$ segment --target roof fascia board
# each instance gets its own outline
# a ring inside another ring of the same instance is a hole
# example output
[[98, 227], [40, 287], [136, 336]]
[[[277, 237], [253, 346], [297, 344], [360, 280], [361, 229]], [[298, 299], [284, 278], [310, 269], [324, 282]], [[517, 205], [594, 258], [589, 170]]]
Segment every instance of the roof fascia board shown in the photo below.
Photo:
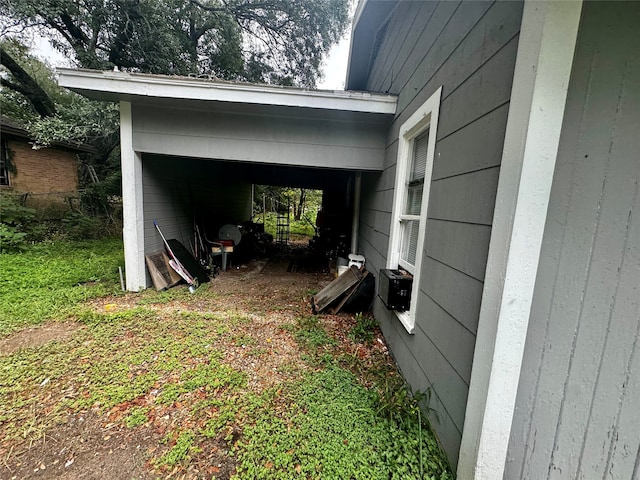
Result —
[[390, 95], [384, 95], [359, 92], [311, 90], [297, 88], [226, 82], [219, 82], [188, 78], [118, 72], [58, 68], [59, 85], [77, 91], [106, 93], [112, 100], [136, 99], [134, 97], [150, 97], [174, 99], [189, 99], [203, 101], [211, 101], [299, 107], [395, 115], [397, 97]]
[[350, 90], [365, 90], [375, 37], [379, 29], [390, 16], [398, 4], [397, 0], [361, 0], [357, 6], [353, 21], [345, 89]]

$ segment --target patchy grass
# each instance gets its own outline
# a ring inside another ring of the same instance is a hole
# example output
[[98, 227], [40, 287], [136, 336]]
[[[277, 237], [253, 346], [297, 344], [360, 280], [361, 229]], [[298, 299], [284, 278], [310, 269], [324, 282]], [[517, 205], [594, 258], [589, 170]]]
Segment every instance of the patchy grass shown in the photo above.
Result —
[[33, 246], [23, 253], [11, 253], [0, 254], [0, 314], [0, 336], [4, 336], [26, 325], [34, 325], [50, 319], [64, 320], [71, 315], [79, 304], [89, 299], [120, 291], [118, 266], [124, 266], [124, 260], [121, 239], [104, 239], [99, 241], [65, 242], [44, 243]]
[[[315, 230], [310, 222], [305, 219], [298, 221], [294, 220], [292, 214], [290, 217], [290, 234], [310, 238], [315, 235]], [[266, 217], [265, 226], [265, 232], [270, 234], [275, 237], [276, 233], [277, 214], [274, 212], [268, 212]], [[263, 223], [263, 215], [261, 214], [254, 218], [255, 222]]]
[[353, 341], [367, 343], [373, 341], [376, 331], [378, 325], [376, 320], [371, 316], [360, 312], [355, 315], [355, 325], [350, 330], [348, 335]]
[[336, 345], [336, 341], [331, 337], [321, 325], [317, 316], [308, 316], [297, 319], [297, 324], [293, 328], [294, 333], [296, 340], [302, 347], [315, 353], [322, 347]]
[[[94, 413], [102, 428], [120, 428], [132, 436], [136, 432], [151, 432], [156, 440], [142, 449], [150, 475], [193, 478], [274, 479], [304, 478], [317, 479], [348, 478], [358, 479], [453, 478], [417, 403], [423, 398], [422, 411], [428, 410], [428, 395], [413, 396], [404, 385], [385, 348], [375, 324], [369, 317], [322, 317], [309, 315], [304, 293], [309, 285], [282, 288], [267, 279], [254, 293], [241, 297], [237, 284], [229, 288], [233, 295], [222, 294], [222, 283], [201, 286], [193, 296], [184, 288], [104, 298], [95, 297], [116, 291], [117, 283], [106, 280], [109, 261], [117, 268], [119, 242], [107, 242], [107, 246], [94, 245], [104, 261], [83, 263], [70, 258], [70, 279], [93, 278], [105, 288], [80, 297], [70, 296], [47, 316], [31, 317], [33, 321], [8, 323], [5, 332], [50, 318], [65, 318], [72, 314], [80, 325], [68, 338], [17, 351], [0, 359], [0, 445], [8, 451], [26, 451], [72, 417]], [[29, 272], [43, 272], [49, 269], [26, 263], [41, 261], [42, 256], [20, 257]], [[67, 248], [70, 256], [88, 258], [85, 242], [83, 248]], [[61, 291], [77, 287], [67, 280], [55, 283]], [[273, 292], [278, 293], [281, 309], [273, 308]], [[53, 289], [44, 296], [54, 299], [58, 293]], [[60, 247], [56, 258], [66, 258]], [[220, 280], [232, 282], [231, 275]]]

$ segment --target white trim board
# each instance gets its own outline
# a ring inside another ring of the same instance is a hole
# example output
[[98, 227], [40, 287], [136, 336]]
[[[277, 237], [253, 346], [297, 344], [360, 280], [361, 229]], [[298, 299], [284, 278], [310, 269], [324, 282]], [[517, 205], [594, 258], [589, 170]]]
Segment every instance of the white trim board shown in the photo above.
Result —
[[529, 320], [530, 311], [558, 148], [582, 5], [581, 0], [563, 2], [546, 2], [526, 1], [524, 9], [501, 166], [474, 358], [457, 473], [460, 480], [500, 480], [503, 476]]
[[58, 68], [59, 85], [87, 95], [91, 92], [99, 92], [113, 100], [131, 100], [137, 97], [210, 101], [309, 108], [393, 115], [396, 111], [397, 97], [393, 95], [379, 94], [364, 92], [313, 90], [301, 88], [207, 80], [185, 77], [129, 73], [121, 72]]

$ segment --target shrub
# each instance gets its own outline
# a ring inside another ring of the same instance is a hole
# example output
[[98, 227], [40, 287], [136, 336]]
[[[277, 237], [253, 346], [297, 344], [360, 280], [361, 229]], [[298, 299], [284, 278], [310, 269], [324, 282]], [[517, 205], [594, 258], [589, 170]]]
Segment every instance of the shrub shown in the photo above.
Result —
[[0, 252], [4, 252], [17, 251], [25, 249], [29, 241], [35, 240], [42, 234], [43, 228], [35, 219], [35, 210], [21, 205], [17, 202], [15, 196], [7, 195], [0, 195]]
[[96, 239], [104, 236], [104, 222], [97, 218], [92, 217], [80, 212], [69, 212], [62, 220], [63, 232], [72, 240]]

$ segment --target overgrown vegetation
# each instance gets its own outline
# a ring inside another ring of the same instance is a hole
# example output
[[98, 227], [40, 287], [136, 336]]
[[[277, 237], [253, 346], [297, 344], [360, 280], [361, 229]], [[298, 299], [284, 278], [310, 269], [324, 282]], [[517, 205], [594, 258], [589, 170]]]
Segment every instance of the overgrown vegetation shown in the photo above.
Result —
[[243, 436], [237, 447], [239, 461], [238, 478], [269, 479], [308, 478], [399, 479], [450, 478], [436, 441], [426, 429], [421, 435], [418, 415], [404, 418], [400, 423], [379, 415], [381, 399], [375, 392], [360, 385], [355, 375], [331, 362], [326, 368], [307, 374], [304, 379], [289, 389], [285, 410], [275, 418], [269, 414], [274, 408], [269, 404], [257, 418], [256, 423], [245, 428]]
[[[48, 219], [45, 210], [38, 210], [22, 205], [20, 195], [0, 194], [0, 253], [16, 252], [25, 251], [30, 245], [45, 241], [78, 240], [98, 239], [107, 236], [118, 236], [121, 230], [120, 207], [118, 203], [113, 203], [103, 194], [100, 200], [96, 198], [97, 194], [89, 194], [96, 189], [87, 189], [81, 196], [81, 202], [78, 208], [73, 210], [60, 204], [59, 207], [67, 211], [61, 219]], [[84, 203], [86, 195], [91, 195], [92, 203]], [[97, 203], [101, 202], [100, 211], [95, 211]]]
[[377, 325], [377, 321], [372, 317], [359, 311], [355, 316], [355, 324], [349, 332], [349, 337], [357, 342], [369, 342], [373, 340]]
[[[379, 342], [375, 321], [363, 314], [348, 322], [349, 327], [336, 329], [326, 318], [299, 314], [294, 321], [283, 321], [269, 333], [254, 323], [265, 315], [236, 301], [231, 309], [216, 307], [221, 297], [206, 284], [190, 295], [184, 287], [162, 292], [149, 290], [133, 297], [94, 299], [89, 305], [82, 300], [117, 291], [117, 266], [121, 260], [121, 242], [115, 241], [96, 242], [69, 242], [35, 247], [26, 253], [0, 255], [2, 290], [11, 294], [0, 301], [2, 336], [28, 323], [74, 317], [80, 324], [71, 337], [0, 357], [0, 396], [3, 400], [3, 411], [0, 415], [0, 443], [7, 445], [33, 442], [71, 414], [94, 411], [105, 421], [131, 431], [144, 428], [157, 433], [157, 444], [146, 452], [149, 467], [164, 475], [198, 471], [205, 478], [215, 477], [224, 461], [233, 479], [348, 478], [361, 479], [449, 479], [453, 478], [421, 411], [428, 410], [428, 395], [412, 396]], [[281, 380], [269, 387], [257, 389], [250, 365], [278, 357], [279, 351], [297, 343], [298, 351], [277, 367]], [[31, 280], [21, 278], [26, 271]]]
[[0, 253], [5, 252], [25, 250], [28, 242], [38, 239], [42, 233], [42, 226], [35, 221], [35, 210], [21, 206], [13, 197], [6, 195], [0, 195]]
[[[290, 234], [309, 237], [313, 237], [315, 233], [315, 230], [310, 222], [313, 222], [307, 217], [299, 221], [294, 220], [290, 220]], [[254, 217], [254, 221], [260, 223], [265, 222], [265, 231], [275, 237], [276, 235], [276, 230], [277, 214], [274, 212], [268, 212], [266, 216], [266, 220], [263, 220], [265, 215], [261, 214], [258, 216]], [[315, 215], [313, 221], [315, 223]]]
[[124, 265], [122, 242], [118, 239], [103, 239], [98, 241], [50, 242], [33, 245], [26, 252], [10, 254], [0, 254], [0, 314], [0, 335], [4, 335], [26, 325], [38, 324], [50, 319], [64, 320], [78, 309], [81, 304], [86, 300], [107, 294], [114, 294], [120, 291], [118, 267]]

